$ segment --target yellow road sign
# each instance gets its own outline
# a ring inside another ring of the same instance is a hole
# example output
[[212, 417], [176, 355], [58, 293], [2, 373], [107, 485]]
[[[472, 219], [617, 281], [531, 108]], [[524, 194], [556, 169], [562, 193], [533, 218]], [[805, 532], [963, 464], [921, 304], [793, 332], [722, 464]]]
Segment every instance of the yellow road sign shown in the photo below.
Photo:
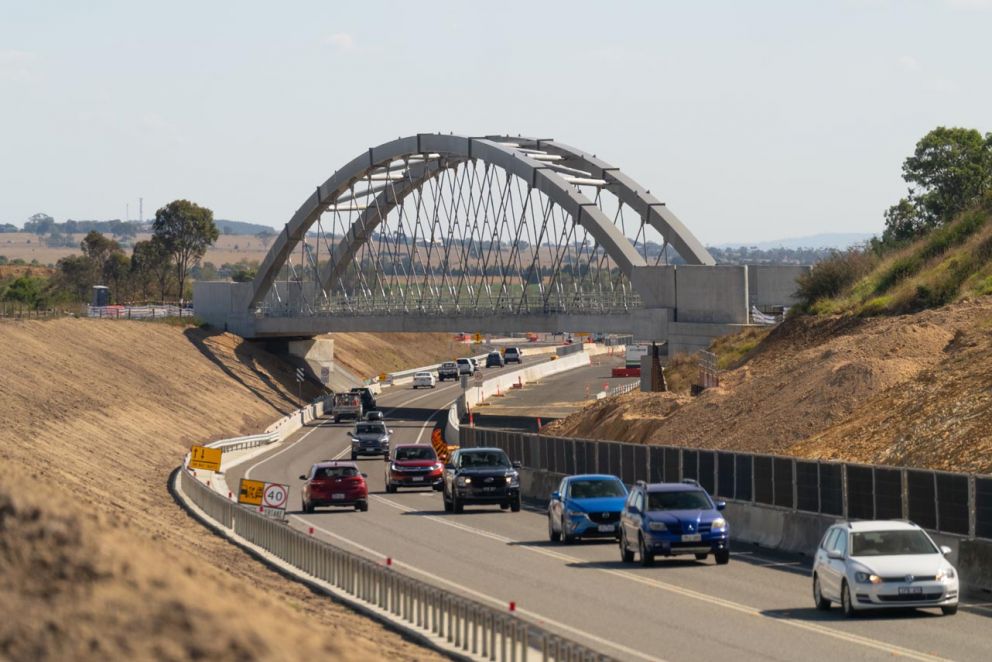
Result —
[[381, 382], [385, 382], [388, 378], [388, 374], [384, 372], [383, 372], [379, 374], [379, 381]]
[[201, 469], [216, 472], [220, 471], [222, 454], [222, 450], [203, 446], [192, 446], [188, 467], [191, 469]]
[[238, 499], [239, 503], [257, 506], [261, 506], [265, 492], [265, 482], [261, 481], [246, 479], [241, 479], [239, 488]]
[[480, 333], [475, 333], [473, 338], [476, 343], [478, 343], [482, 342], [483, 338], [482, 334]]

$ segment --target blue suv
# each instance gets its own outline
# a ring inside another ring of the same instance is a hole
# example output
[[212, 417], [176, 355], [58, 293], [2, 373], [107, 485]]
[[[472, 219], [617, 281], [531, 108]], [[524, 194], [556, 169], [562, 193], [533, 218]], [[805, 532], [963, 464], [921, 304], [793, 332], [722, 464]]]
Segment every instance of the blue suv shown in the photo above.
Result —
[[550, 540], [569, 543], [579, 538], [590, 537], [617, 537], [619, 533], [619, 522], [628, 490], [619, 478], [609, 475], [586, 474], [567, 477], [562, 480], [558, 490], [551, 495], [548, 510], [548, 531]]
[[718, 511], [725, 509], [725, 502], [712, 500], [707, 492], [694, 481], [650, 484], [639, 481], [628, 495], [621, 517], [619, 543], [622, 562], [633, 563], [636, 550], [642, 565], [647, 566], [653, 564], [656, 555], [668, 556], [694, 554], [697, 560], [703, 560], [712, 552], [717, 564], [727, 564], [730, 558], [729, 539], [729, 525]]

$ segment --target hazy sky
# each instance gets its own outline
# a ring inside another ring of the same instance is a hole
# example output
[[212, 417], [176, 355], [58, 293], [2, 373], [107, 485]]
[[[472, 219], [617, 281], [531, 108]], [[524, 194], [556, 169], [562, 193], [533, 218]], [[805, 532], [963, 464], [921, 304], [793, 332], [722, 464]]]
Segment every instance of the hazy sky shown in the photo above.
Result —
[[138, 196], [144, 196], [146, 218], [170, 199], [185, 197], [212, 208], [216, 217], [282, 226], [316, 185], [367, 147], [414, 132], [505, 133], [552, 137], [597, 154], [619, 166], [662, 198], [705, 243], [784, 238], [823, 232], [879, 231], [883, 210], [905, 192], [899, 166], [921, 136], [939, 124], [992, 130], [992, 0], [865, 0], [753, 2], [371, 2], [66, 2], [0, 0], [0, 221], [20, 225], [35, 211], [64, 219], [124, 218], [126, 203], [136, 218]]

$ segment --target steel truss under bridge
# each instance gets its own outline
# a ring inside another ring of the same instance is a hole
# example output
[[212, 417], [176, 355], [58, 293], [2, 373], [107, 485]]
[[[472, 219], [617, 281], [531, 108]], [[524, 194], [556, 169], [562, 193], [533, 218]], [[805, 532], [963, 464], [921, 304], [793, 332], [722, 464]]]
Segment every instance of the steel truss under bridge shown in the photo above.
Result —
[[273, 244], [254, 281], [249, 309], [256, 317], [438, 316], [476, 318], [494, 315], [626, 313], [643, 305], [631, 284], [631, 274], [640, 267], [666, 264], [676, 252], [688, 264], [714, 265], [712, 256], [667, 207], [617, 168], [588, 153], [551, 140], [498, 136], [480, 138], [420, 133], [369, 149], [333, 174], [302, 205]]

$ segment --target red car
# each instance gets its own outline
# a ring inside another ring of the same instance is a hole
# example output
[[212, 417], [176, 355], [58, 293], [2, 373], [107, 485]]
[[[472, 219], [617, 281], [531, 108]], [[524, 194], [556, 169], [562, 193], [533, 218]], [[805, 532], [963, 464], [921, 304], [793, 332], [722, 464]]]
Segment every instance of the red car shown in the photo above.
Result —
[[399, 487], [432, 487], [438, 491], [442, 488], [443, 464], [439, 462], [435, 451], [431, 445], [409, 444], [395, 446], [392, 450], [385, 473], [386, 492], [395, 493]]
[[305, 481], [302, 490], [303, 512], [312, 514], [317, 507], [331, 506], [336, 507], [353, 507], [358, 511], [368, 511], [368, 488], [365, 480], [366, 474], [360, 472], [356, 463], [351, 461], [327, 461], [314, 464], [307, 475], [301, 475], [299, 479]]

